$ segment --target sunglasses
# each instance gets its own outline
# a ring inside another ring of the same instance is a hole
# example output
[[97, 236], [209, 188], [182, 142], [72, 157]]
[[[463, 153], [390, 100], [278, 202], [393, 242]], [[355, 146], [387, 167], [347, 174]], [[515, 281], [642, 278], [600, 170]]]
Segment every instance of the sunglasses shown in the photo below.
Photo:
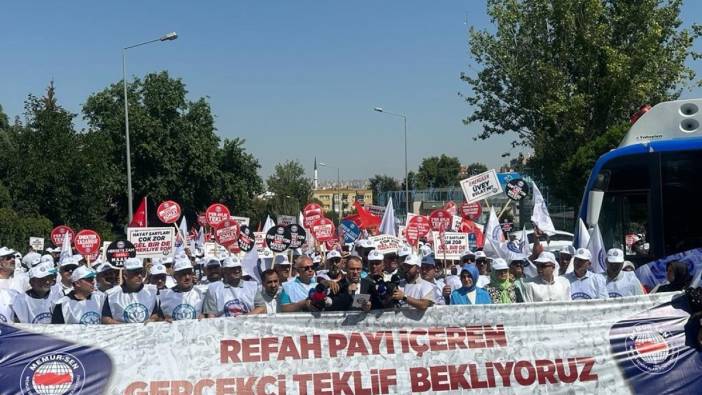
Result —
[[313, 266], [309, 265], [307, 266], [298, 267], [297, 270], [301, 271], [305, 271], [310, 270], [308, 271], [313, 271]]
[[67, 273], [73, 272], [76, 268], [77, 270], [77, 266], [67, 266], [62, 268], [61, 267], [61, 272], [69, 272]]
[[184, 270], [176, 272], [176, 274], [181, 275], [194, 275], [194, 274], [193, 270], [187, 269], [188, 270]]
[[145, 276], [145, 270], [141, 269], [143, 270], [126, 270], [125, 273], [129, 276]]

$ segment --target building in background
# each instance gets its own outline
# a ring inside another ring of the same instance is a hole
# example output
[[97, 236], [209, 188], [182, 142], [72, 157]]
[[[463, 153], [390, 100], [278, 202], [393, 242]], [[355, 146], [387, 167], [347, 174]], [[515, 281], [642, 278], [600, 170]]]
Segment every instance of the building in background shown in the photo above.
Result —
[[[341, 217], [353, 210], [353, 203], [357, 200], [362, 204], [371, 204], [373, 201], [373, 194], [372, 190], [364, 188], [355, 188], [343, 186], [339, 189], [331, 188], [314, 189], [312, 198], [320, 202], [324, 211], [328, 211], [341, 212]], [[341, 207], [338, 201], [338, 196], [341, 195]]]

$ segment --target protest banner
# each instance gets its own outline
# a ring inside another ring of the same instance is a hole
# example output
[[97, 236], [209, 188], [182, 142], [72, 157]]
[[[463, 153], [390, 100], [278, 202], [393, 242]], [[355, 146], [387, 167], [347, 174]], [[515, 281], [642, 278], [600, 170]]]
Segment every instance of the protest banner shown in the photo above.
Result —
[[161, 202], [157, 208], [157, 217], [164, 223], [168, 224], [172, 224], [176, 222], [180, 219], [181, 215], [181, 209], [179, 204], [173, 201], [169, 200], [167, 201]]
[[136, 251], [135, 247], [132, 243], [127, 240], [117, 240], [108, 245], [105, 251], [105, 255], [108, 262], [114, 266], [120, 268], [122, 267], [126, 259], [136, 257]]
[[367, 238], [372, 241], [376, 247], [376, 251], [384, 254], [389, 253], [397, 253], [398, 249], [403, 245], [399, 237], [388, 235], [378, 235]]
[[360, 229], [356, 223], [348, 219], [342, 220], [339, 226], [339, 230], [341, 234], [341, 238], [343, 239], [345, 243], [352, 243], [356, 241], [360, 235]]
[[452, 221], [452, 216], [447, 210], [443, 209], [436, 209], [430, 213], [429, 217], [431, 229], [437, 231], [445, 231], [450, 229]]
[[244, 252], [248, 252], [252, 250], [255, 244], [255, 236], [254, 234], [247, 225], [241, 225], [240, 227], [238, 241], [239, 248]]
[[[600, 393], [615, 394], [656, 393], [698, 393], [700, 376], [698, 351], [685, 344], [689, 313], [670, 304], [671, 295], [665, 293], [607, 300], [501, 305], [434, 306], [424, 312], [405, 308], [376, 315], [359, 312], [325, 312], [314, 315], [299, 313], [277, 314], [274, 320], [264, 315], [120, 325], [0, 325], [0, 375], [6, 393], [36, 393], [37, 384], [48, 378], [41, 374], [69, 372], [62, 387], [67, 393], [144, 394], [248, 393], [351, 394], [467, 393], [477, 390], [485, 394], [524, 393]], [[584, 325], [573, 325], [573, 317], [577, 317]], [[137, 344], [139, 353], [124, 345]]]
[[476, 202], [501, 193], [502, 189], [494, 169], [468, 178], [461, 181], [460, 184], [467, 202], [469, 203]]
[[224, 246], [228, 248], [236, 243], [238, 250], [239, 228], [239, 224], [234, 220], [230, 219], [226, 219], [218, 224], [214, 227], [215, 239], [219, 244]]
[[291, 241], [290, 239], [286, 237], [286, 228], [282, 226], [274, 226], [269, 229], [265, 236], [266, 243], [270, 250], [274, 252], [282, 252], [289, 248]]
[[52, 229], [50, 236], [52, 243], [57, 247], [61, 247], [65, 236], [67, 233], [72, 245], [75, 234], [73, 229], [67, 226], [63, 225], [59, 225]]
[[460, 209], [460, 215], [464, 218], [468, 219], [472, 221], [478, 221], [482, 213], [482, 205], [478, 202], [471, 202], [473, 203], [466, 202], [462, 202]]
[[336, 238], [335, 229], [334, 223], [330, 219], [322, 217], [324, 218], [319, 219], [312, 224], [310, 229], [313, 236], [317, 241], [324, 242]]
[[134, 245], [136, 252], [136, 257], [141, 258], [158, 258], [174, 254], [175, 246], [175, 229], [172, 227], [154, 227], [152, 228], [128, 228], [127, 233], [127, 239]]
[[259, 254], [263, 252], [263, 250], [267, 247], [266, 242], [266, 233], [264, 232], [253, 232], [254, 234], [255, 241], [255, 245]]
[[314, 203], [310, 203], [305, 206], [303, 213], [303, 225], [306, 229], [310, 229], [313, 223], [323, 218], [324, 218], [322, 209], [318, 204]]
[[210, 205], [206, 211], [206, 220], [209, 225], [214, 227], [223, 221], [229, 219], [230, 215], [231, 215], [229, 209], [223, 204], [217, 203]]
[[278, 215], [277, 220], [277, 225], [282, 226], [286, 226], [291, 224], [295, 224], [297, 222], [297, 218], [295, 216], [285, 215]]
[[508, 198], [514, 201], [518, 201], [523, 199], [528, 196], [529, 192], [529, 188], [528, 183], [521, 179], [512, 179], [506, 184], [505, 188], [505, 192]]
[[249, 226], [250, 226], [250, 219], [249, 217], [235, 216], [230, 216], [230, 219], [237, 221], [238, 224], [239, 222], [240, 227], [244, 225]]
[[99, 254], [99, 250], [101, 245], [101, 238], [98, 233], [93, 230], [85, 229], [77, 233], [74, 239], [74, 243], [76, 251], [81, 254], [88, 257], [93, 258], [90, 260], [95, 260], [94, 254]]
[[434, 231], [432, 232], [434, 244], [433, 245], [436, 259], [441, 259], [456, 260], [460, 259], [462, 253], [467, 250], [469, 245], [468, 240], [468, 234], [457, 232], [443, 232]]
[[301, 247], [305, 243], [307, 239], [307, 235], [304, 229], [300, 226], [294, 223], [285, 226], [285, 238], [289, 239], [290, 243], [289, 248], [295, 249]]
[[45, 247], [45, 245], [44, 238], [36, 237], [30, 237], [29, 240], [29, 246], [35, 251], [43, 251]]

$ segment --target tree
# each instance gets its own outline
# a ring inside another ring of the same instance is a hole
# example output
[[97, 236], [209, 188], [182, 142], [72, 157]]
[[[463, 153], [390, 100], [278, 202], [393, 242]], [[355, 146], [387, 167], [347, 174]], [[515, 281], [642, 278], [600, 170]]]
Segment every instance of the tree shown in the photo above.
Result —
[[[408, 183], [408, 188], [406, 188], [410, 191], [416, 190], [418, 188], [417, 183], [417, 174], [413, 171], [409, 171], [407, 175]], [[405, 182], [404, 179], [400, 186], [400, 190], [404, 191], [406, 189], [405, 186]]]
[[439, 157], [431, 157], [423, 159], [417, 174], [417, 183], [420, 188], [440, 188], [457, 186], [459, 183], [459, 176], [461, 165], [457, 157], [449, 157], [443, 154]]
[[268, 190], [275, 195], [271, 198], [274, 214], [294, 214], [289, 212], [284, 212], [285, 208], [290, 206], [290, 202], [286, 202], [286, 200], [297, 202], [297, 207], [303, 208], [310, 199], [312, 195], [312, 181], [304, 175], [304, 169], [298, 161], [286, 161], [275, 166], [274, 174], [267, 178]]
[[482, 173], [488, 171], [488, 169], [486, 165], [482, 163], [478, 162], [474, 162], [476, 163], [472, 163], [467, 166], [468, 171], [468, 175], [471, 176], [477, 175]]
[[376, 174], [375, 176], [369, 179], [369, 187], [373, 193], [373, 204], [377, 204], [380, 194], [386, 192], [399, 190], [400, 188], [397, 181], [393, 178], [386, 175], [380, 175]]
[[9, 121], [7, 116], [3, 111], [2, 105], [0, 105], [0, 131], [5, 130], [9, 128]]
[[460, 78], [469, 85], [471, 92], [463, 96], [473, 110], [464, 123], [481, 122], [483, 130], [475, 138], [483, 140], [495, 135], [515, 133], [514, 146], [528, 146], [534, 151], [529, 165], [537, 179], [546, 183], [557, 196], [577, 205], [585, 179], [596, 157], [614, 147], [624, 134], [630, 114], [644, 103], [653, 104], [678, 97], [682, 89], [694, 79], [694, 72], [684, 64], [689, 57], [698, 58], [691, 46], [702, 31], [697, 24], [690, 29], [680, 29], [680, 0], [603, 1], [599, 0], [572, 1], [568, 0], [493, 0], [488, 2], [488, 12], [496, 28], [493, 32], [471, 28], [469, 35], [470, 53], [480, 68], [475, 75], [462, 74]]

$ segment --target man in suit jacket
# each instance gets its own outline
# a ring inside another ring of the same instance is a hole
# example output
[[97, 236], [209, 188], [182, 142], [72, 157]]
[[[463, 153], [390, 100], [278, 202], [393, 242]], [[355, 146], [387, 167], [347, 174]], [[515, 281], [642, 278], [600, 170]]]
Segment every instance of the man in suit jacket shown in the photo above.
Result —
[[346, 269], [346, 277], [339, 282], [339, 290], [335, 293], [328, 294], [332, 300], [332, 305], [325, 309], [328, 311], [335, 311], [358, 310], [368, 311], [372, 308], [381, 308], [381, 306], [376, 306], [375, 303], [371, 303], [372, 299], [362, 304], [360, 308], [356, 307], [352, 307], [355, 295], [360, 294], [371, 295], [375, 287], [374, 282], [367, 278], [361, 278], [362, 262], [360, 258], [356, 256], [352, 256], [348, 258]]

